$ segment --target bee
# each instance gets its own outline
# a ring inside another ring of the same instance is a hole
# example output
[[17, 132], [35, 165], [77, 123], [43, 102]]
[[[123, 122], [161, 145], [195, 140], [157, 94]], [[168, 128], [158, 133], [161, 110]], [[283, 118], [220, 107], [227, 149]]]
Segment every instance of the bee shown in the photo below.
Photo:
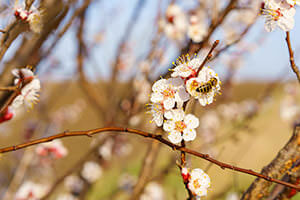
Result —
[[214, 87], [216, 86], [218, 82], [217, 78], [214, 77], [212, 78], [206, 83], [202, 85], [195, 89], [197, 90], [195, 91], [206, 94], [210, 92], [213, 88]]

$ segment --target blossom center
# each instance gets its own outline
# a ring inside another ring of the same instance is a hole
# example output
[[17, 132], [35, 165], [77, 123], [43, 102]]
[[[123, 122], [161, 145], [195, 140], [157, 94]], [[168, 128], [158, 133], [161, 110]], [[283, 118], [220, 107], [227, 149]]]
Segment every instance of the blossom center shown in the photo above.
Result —
[[175, 91], [173, 89], [169, 88], [167, 89], [165, 89], [162, 93], [165, 98], [174, 98], [175, 94]]
[[280, 8], [276, 10], [270, 9], [263, 9], [263, 14], [271, 16], [274, 21], [278, 21], [280, 17], [284, 16], [283, 15], [280, 10]]
[[193, 90], [194, 90], [200, 86], [199, 82], [198, 82], [195, 80], [193, 80], [190, 86], [192, 91]]
[[172, 24], [174, 23], [174, 18], [175, 18], [172, 14], [171, 16], [167, 16], [167, 21]]
[[193, 181], [193, 186], [196, 188], [200, 188], [201, 186], [198, 180], [199, 179], [197, 179]]
[[179, 121], [175, 122], [175, 130], [180, 131], [178, 132], [183, 132], [183, 130], [187, 127], [185, 123], [182, 121]]

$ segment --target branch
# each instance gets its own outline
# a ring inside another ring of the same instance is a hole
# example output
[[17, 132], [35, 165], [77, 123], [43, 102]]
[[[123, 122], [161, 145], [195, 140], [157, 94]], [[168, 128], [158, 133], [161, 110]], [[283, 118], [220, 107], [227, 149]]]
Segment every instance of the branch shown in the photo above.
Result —
[[130, 198], [129, 199], [133, 200], [137, 200], [144, 190], [144, 189], [147, 184], [151, 179], [151, 176], [153, 172], [153, 168], [157, 159], [160, 147], [161, 146], [159, 142], [154, 141], [149, 145], [148, 150], [144, 158], [143, 165], [140, 172], [138, 180], [134, 187], [133, 192]]
[[299, 82], [300, 84], [300, 73], [298, 68], [295, 63], [294, 59], [294, 55], [291, 44], [290, 40], [290, 36], [289, 32], [286, 32], [286, 41], [288, 48], [290, 60], [290, 64], [292, 69], [296, 75]]
[[197, 74], [199, 74], [199, 73], [207, 62], [212, 58], [212, 53], [219, 43], [219, 40], [216, 40], [213, 44], [210, 50], [205, 58], [201, 64], [198, 70], [197, 69]]
[[[275, 178], [279, 178], [283, 176], [289, 169], [290, 167], [289, 163], [292, 164], [299, 158], [300, 144], [299, 146], [300, 136], [300, 125], [299, 125], [295, 127], [293, 134], [291, 138], [282, 150], [281, 149], [276, 157], [270, 164], [263, 168], [261, 174], [268, 176], [271, 176]], [[259, 199], [268, 196], [270, 192], [269, 187], [270, 189], [271, 183], [267, 182], [260, 179], [256, 179], [251, 185], [245, 193], [241, 199], [245, 200], [246, 199]]]
[[80, 86], [82, 90], [86, 95], [91, 103], [92, 104], [98, 109], [95, 110], [99, 111], [99, 116], [101, 117], [103, 113], [103, 110], [105, 110], [105, 106], [103, 105], [108, 104], [105, 102], [105, 98], [102, 98], [101, 94], [100, 96], [99, 94], [99, 90], [92, 85], [86, 78], [85, 74], [84, 73], [84, 67], [85, 57], [87, 54], [87, 47], [84, 38], [85, 17], [86, 11], [91, 0], [87, 0], [87, 4], [85, 8], [79, 13], [79, 17], [80, 21], [77, 33], [78, 48], [77, 57], [77, 68], [79, 76]]
[[[175, 151], [181, 151], [190, 154], [208, 161], [218, 166], [222, 169], [228, 169], [239, 172], [247, 174], [261, 178], [271, 182], [277, 183], [295, 189], [299, 191], [300, 190], [300, 186], [289, 183], [276, 179], [270, 177], [256, 172], [250, 169], [246, 169], [234, 166], [214, 159], [207, 154], [205, 154], [183, 147], [174, 144], [163, 138], [162, 136], [135, 129], [118, 127], [103, 127], [105, 128], [100, 128], [84, 131], [67, 131], [51, 136], [39, 139], [34, 140], [24, 143], [0, 149], [0, 153], [5, 153], [14, 151], [26, 148], [35, 145], [42, 143], [49, 142], [56, 139], [60, 138], [80, 136], [84, 136], [91, 137], [96, 134], [104, 132], [108, 132], [117, 133], [115, 132], [124, 133], [130, 133], [136, 135], [142, 136], [154, 140], [156, 140], [162, 143], [171, 148]], [[297, 130], [300, 129], [300, 125]]]

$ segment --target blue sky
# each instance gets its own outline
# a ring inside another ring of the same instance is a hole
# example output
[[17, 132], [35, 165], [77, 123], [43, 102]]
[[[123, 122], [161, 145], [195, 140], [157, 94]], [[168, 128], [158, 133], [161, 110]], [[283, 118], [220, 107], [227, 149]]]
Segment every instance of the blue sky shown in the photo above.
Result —
[[[133, 9], [137, 0], [120, 1], [116, 0], [106, 1], [97, 1], [90, 7], [87, 18], [88, 20], [86, 32], [86, 41], [91, 42], [95, 33], [104, 30], [105, 32], [105, 40], [94, 48], [92, 53], [87, 62], [87, 74], [93, 78], [99, 77], [103, 78], [107, 78], [110, 73], [109, 65], [113, 62], [113, 58], [115, 54], [117, 45], [118, 44], [130, 17]], [[289, 66], [289, 60], [287, 47], [285, 41], [285, 33], [278, 29], [271, 33], [264, 31], [264, 20], [261, 16], [260, 19], [248, 34], [245, 41], [254, 41], [259, 37], [264, 37], [264, 42], [257, 47], [255, 51], [250, 53], [245, 56], [245, 63], [243, 67], [239, 69], [236, 78], [239, 80], [271, 80], [277, 78], [280, 73], [287, 72], [286, 79], [295, 77]], [[154, 12], [157, 8], [157, 2], [160, 0], [149, 0], [144, 8], [141, 12], [140, 18], [130, 38], [131, 51], [140, 58], [144, 55], [151, 41], [150, 39], [153, 35], [155, 28], [153, 21], [155, 17]], [[75, 28], [72, 28], [61, 40], [59, 44], [52, 55], [61, 61], [61, 68], [58, 69], [59, 78], [70, 78], [75, 73], [76, 67], [75, 59], [77, 45], [74, 39], [76, 36]], [[296, 63], [300, 63], [300, 13], [298, 12], [295, 17], [295, 26], [291, 33], [292, 46], [295, 51]], [[176, 45], [169, 42], [166, 48], [168, 51], [170, 65], [178, 54]], [[222, 75], [224, 71], [224, 66], [220, 63], [216, 62], [213, 67]], [[45, 68], [41, 67], [39, 73], [43, 73]], [[160, 67], [163, 71], [169, 64]], [[213, 39], [220, 39], [215, 34]], [[46, 61], [39, 65], [47, 65]], [[4, 57], [9, 58], [10, 52]], [[17, 41], [12, 49], [18, 45]]]

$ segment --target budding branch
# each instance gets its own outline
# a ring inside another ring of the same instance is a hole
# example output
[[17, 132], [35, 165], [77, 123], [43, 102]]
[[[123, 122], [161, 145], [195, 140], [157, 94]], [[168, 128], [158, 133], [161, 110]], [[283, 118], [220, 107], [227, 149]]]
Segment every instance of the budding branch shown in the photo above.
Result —
[[288, 48], [290, 60], [290, 64], [292, 69], [296, 75], [299, 82], [300, 84], [300, 73], [298, 68], [295, 63], [294, 58], [294, 54], [292, 48], [290, 39], [290, 35], [289, 32], [286, 32], [286, 41]]
[[234, 166], [214, 159], [207, 154], [205, 154], [174, 144], [163, 138], [162, 136], [135, 129], [118, 127], [104, 127], [106, 128], [101, 128], [84, 131], [67, 131], [51, 136], [43, 138], [30, 141], [25, 143], [0, 149], [0, 153], [5, 153], [14, 151], [29, 147], [35, 145], [51, 141], [57, 139], [66, 137], [81, 136], [86, 136], [91, 137], [96, 134], [104, 132], [127, 133], [138, 135], [158, 141], [168, 146], [174, 150], [184, 152], [206, 160], [214, 164], [219, 166], [223, 169], [229, 169], [254, 176], [264, 179], [268, 181], [280, 184], [300, 191], [300, 186], [296, 185], [266, 176], [262, 174], [255, 172], [250, 169], [246, 169]]

